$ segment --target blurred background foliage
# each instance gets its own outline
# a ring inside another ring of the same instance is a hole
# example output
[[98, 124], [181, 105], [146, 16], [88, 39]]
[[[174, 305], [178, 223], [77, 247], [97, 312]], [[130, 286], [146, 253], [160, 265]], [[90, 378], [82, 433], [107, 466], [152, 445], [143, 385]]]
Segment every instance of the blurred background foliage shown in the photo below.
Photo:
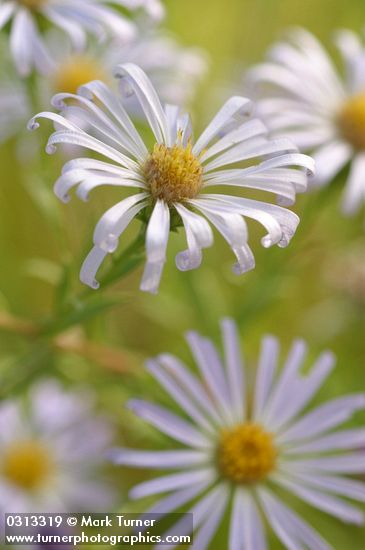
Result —
[[[0, 148], [1, 185], [0, 190], [0, 340], [1, 397], [24, 392], [32, 380], [42, 375], [61, 377], [67, 384], [88, 383], [97, 390], [101, 406], [120, 424], [120, 440], [137, 447], [166, 446], [168, 441], [123, 410], [123, 402], [132, 395], [170, 402], [143, 371], [143, 359], [163, 351], [173, 352], [193, 364], [182, 336], [187, 329], [196, 329], [219, 341], [219, 317], [231, 316], [238, 321], [249, 369], [254, 369], [261, 336], [269, 332], [278, 336], [285, 352], [295, 337], [305, 338], [311, 347], [309, 360], [326, 347], [334, 350], [338, 358], [338, 366], [319, 398], [365, 388], [365, 337], [365, 253], [364, 214], [350, 220], [341, 216], [338, 206], [344, 180], [344, 173], [328, 188], [298, 198], [294, 209], [302, 219], [297, 235], [287, 249], [263, 249], [260, 244], [261, 228], [250, 224], [251, 240], [258, 264], [254, 271], [238, 279], [231, 272], [232, 257], [228, 247], [217, 235], [214, 247], [206, 251], [201, 269], [183, 274], [175, 268], [174, 255], [185, 247], [183, 236], [177, 233], [172, 236], [159, 296], [145, 295], [138, 291], [140, 268], [121, 281], [97, 292], [85, 290], [78, 281], [79, 266], [91, 243], [93, 227], [101, 213], [115, 202], [118, 192], [105, 189], [95, 191], [87, 205], [74, 198], [69, 205], [60, 204], [52, 194], [52, 186], [62, 165], [62, 155], [46, 156], [43, 146], [50, 129], [43, 124], [43, 134], [24, 137], [21, 157], [14, 139]], [[222, 101], [233, 91], [239, 93], [244, 68], [261, 60], [270, 43], [281, 36], [287, 26], [300, 25], [309, 28], [333, 51], [331, 40], [334, 29], [347, 27], [361, 33], [365, 24], [365, 6], [363, 0], [173, 0], [166, 0], [168, 15], [165, 25], [179, 36], [183, 44], [206, 48], [211, 60], [210, 72], [191, 107], [197, 133], [201, 130]], [[337, 550], [365, 548], [365, 530], [342, 525], [319, 512], [311, 512], [296, 500], [295, 505], [321, 532]], [[141, 511], [141, 504], [124, 504], [128, 485], [150, 474], [116, 469], [111, 472], [120, 487], [123, 510]], [[121, 250], [129, 244], [139, 229], [139, 222], [135, 222], [122, 241]], [[211, 548], [225, 548], [223, 532]], [[281, 548], [279, 543], [272, 541], [272, 548]]]

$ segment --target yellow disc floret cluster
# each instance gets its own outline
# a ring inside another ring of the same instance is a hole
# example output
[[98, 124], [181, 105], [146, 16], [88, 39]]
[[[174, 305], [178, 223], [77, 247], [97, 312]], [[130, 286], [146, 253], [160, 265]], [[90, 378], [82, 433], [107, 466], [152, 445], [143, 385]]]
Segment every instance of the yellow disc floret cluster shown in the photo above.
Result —
[[365, 93], [362, 93], [350, 98], [344, 105], [340, 111], [338, 117], [338, 124], [341, 134], [355, 149], [361, 150], [365, 149]]
[[277, 453], [271, 433], [267, 432], [258, 424], [248, 422], [246, 423], [222, 432], [217, 454], [218, 466], [222, 477], [239, 484], [246, 483], [254, 483], [265, 479], [274, 468], [276, 463]]
[[44, 5], [47, 1], [48, 0], [18, 0], [18, 3], [32, 10], [36, 10]]
[[76, 94], [79, 87], [93, 80], [98, 80], [107, 81], [108, 79], [107, 75], [98, 61], [90, 56], [82, 55], [74, 55], [58, 65], [57, 69], [53, 75], [52, 82], [52, 86], [55, 92], [64, 92]]
[[15, 443], [11, 445], [6, 449], [3, 457], [1, 457], [0, 468], [2, 474], [7, 481], [25, 490], [33, 491], [43, 485], [47, 480], [52, 470], [52, 462], [50, 454], [44, 446], [36, 441], [30, 440]]
[[203, 183], [203, 168], [198, 158], [193, 154], [190, 142], [186, 147], [179, 145], [168, 147], [162, 144], [155, 144], [154, 148], [147, 160], [144, 167], [144, 174], [152, 196], [155, 200], [160, 199], [169, 204], [182, 201], [196, 197], [200, 191]]

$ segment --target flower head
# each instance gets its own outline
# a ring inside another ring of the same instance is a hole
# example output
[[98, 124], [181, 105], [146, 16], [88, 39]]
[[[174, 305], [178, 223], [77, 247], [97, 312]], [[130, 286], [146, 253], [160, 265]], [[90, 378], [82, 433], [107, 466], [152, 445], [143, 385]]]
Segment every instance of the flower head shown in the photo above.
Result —
[[29, 400], [19, 401], [9, 400], [0, 404], [0, 513], [8, 512], [57, 511], [66, 511], [78, 508], [91, 511], [96, 511], [113, 502], [113, 491], [100, 480], [94, 479], [103, 461], [103, 454], [112, 441], [112, 428], [105, 419], [95, 416], [92, 396], [86, 392], [72, 393], [65, 392], [57, 381], [48, 380], [39, 383], [30, 389]]
[[0, 30], [10, 22], [10, 47], [15, 64], [19, 73], [23, 76], [29, 75], [33, 68], [42, 73], [47, 73], [54, 67], [54, 62], [46, 46], [37, 22], [43, 19], [61, 29], [67, 34], [76, 50], [83, 50], [86, 43], [86, 33], [89, 32], [95, 35], [100, 39], [109, 33], [122, 42], [128, 41], [134, 38], [136, 32], [136, 28], [133, 22], [119, 12], [115, 7], [120, 6], [129, 10], [141, 8], [145, 9], [151, 17], [159, 19], [163, 16], [163, 7], [159, 0], [80, 0], [76, 2], [72, 0], [5, 0], [0, 7]]
[[[141, 27], [136, 38], [121, 46], [112, 41], [107, 44], [90, 44], [88, 50], [75, 55], [67, 42], [54, 33], [47, 37], [47, 44], [55, 59], [55, 66], [48, 76], [53, 93], [61, 91], [76, 93], [79, 87], [87, 82], [94, 80], [101, 80], [112, 86], [112, 73], [115, 66], [125, 63], [134, 63], [143, 69], [150, 79], [158, 92], [159, 96], [164, 103], [170, 103], [186, 106], [194, 97], [199, 83], [207, 71], [208, 61], [204, 52], [197, 48], [185, 47], [180, 44], [169, 34], [163, 31], [155, 29], [145, 29]], [[135, 97], [125, 97], [124, 101], [128, 111], [136, 115], [144, 115]]]
[[359, 209], [365, 198], [365, 185], [363, 175], [365, 163], [365, 49], [359, 38], [349, 30], [337, 33], [337, 42], [346, 68], [345, 77], [341, 78], [330, 58], [316, 38], [306, 31], [300, 29], [291, 32], [290, 41], [276, 44], [269, 52], [267, 61], [248, 72], [248, 80], [252, 93], [258, 100], [258, 112], [274, 135], [279, 136], [284, 135], [291, 139], [301, 150], [309, 152], [316, 162], [316, 176], [312, 183], [320, 185], [328, 184], [341, 170], [346, 164], [351, 163], [350, 171], [343, 198], [343, 212], [351, 215]]
[[81, 158], [68, 161], [55, 185], [55, 194], [66, 203], [71, 188], [77, 186], [77, 195], [85, 200], [92, 189], [103, 184], [134, 189], [138, 191], [115, 205], [102, 216], [94, 231], [94, 246], [81, 268], [81, 281], [97, 289], [96, 273], [105, 257], [116, 250], [119, 238], [129, 224], [142, 210], [151, 211], [146, 232], [147, 261], [141, 285], [143, 291], [157, 292], [165, 260], [172, 215], [178, 218], [185, 229], [188, 249], [176, 256], [177, 267], [182, 270], [197, 268], [201, 263], [202, 249], [211, 245], [213, 238], [209, 221], [226, 239], [237, 259], [234, 269], [237, 274], [254, 268], [254, 258], [248, 243], [248, 234], [245, 217], [259, 221], [268, 232], [261, 241], [266, 248], [272, 245], [286, 246], [295, 232], [299, 218], [284, 207], [225, 193], [207, 193], [211, 186], [231, 186], [235, 189], [248, 188], [275, 193], [282, 205], [293, 204], [296, 193], [306, 190], [308, 171], [313, 171], [313, 161], [308, 157], [299, 153], [288, 139], [269, 139], [265, 127], [260, 120], [250, 118], [251, 102], [245, 98], [232, 96], [217, 114], [196, 142], [193, 141], [190, 118], [187, 114], [181, 114], [178, 107], [167, 105], [163, 108], [155, 90], [145, 73], [132, 63], [117, 67], [116, 75], [121, 79], [121, 89], [124, 94], [135, 94], [150, 126], [155, 144], [149, 150], [123, 107], [122, 100], [100, 81], [93, 81], [83, 86], [77, 94], [57, 94], [53, 99], [53, 105], [61, 110], [61, 114], [47, 112], [39, 114], [29, 122], [30, 130], [38, 127], [37, 118], [47, 118], [57, 123], [57, 131], [48, 139], [47, 152], [53, 153], [57, 144], [77, 144], [101, 155], [105, 159]]
[[15, 80], [5, 83], [0, 86], [0, 143], [8, 139], [18, 132], [20, 128], [24, 128], [24, 124], [31, 111], [26, 91], [21, 83]]
[[365, 429], [344, 429], [331, 432], [351, 417], [355, 411], [365, 408], [365, 394], [356, 394], [338, 398], [303, 413], [334, 366], [334, 356], [329, 352], [322, 353], [307, 375], [300, 372], [307, 350], [303, 341], [295, 341], [280, 373], [278, 369], [279, 344], [275, 338], [268, 336], [263, 339], [254, 388], [250, 387], [249, 378], [243, 366], [235, 324], [230, 320], [224, 320], [222, 326], [225, 356], [223, 362], [213, 343], [195, 333], [188, 333], [187, 338], [200, 373], [200, 379], [173, 356], [164, 354], [148, 362], [147, 368], [184, 412], [186, 419], [156, 404], [138, 400], [130, 400], [129, 407], [133, 412], [184, 447], [169, 451], [142, 451], [124, 448], [111, 451], [111, 458], [116, 464], [161, 470], [177, 470], [173, 473], [143, 482], [133, 488], [130, 494], [132, 500], [167, 493], [148, 511], [161, 514], [172, 512], [194, 500], [190, 513], [194, 514], [194, 548], [202, 550], [208, 547], [226, 511], [232, 502], [228, 549], [266, 550], [267, 546], [262, 515], [287, 549], [306, 548], [313, 550], [329, 550], [330, 546], [278, 496], [275, 488], [285, 489], [303, 501], [346, 522], [360, 524], [364, 521], [362, 512], [341, 497], [365, 501], [365, 484], [346, 478], [345, 474], [363, 473], [365, 469], [365, 454], [356, 450], [365, 446]]

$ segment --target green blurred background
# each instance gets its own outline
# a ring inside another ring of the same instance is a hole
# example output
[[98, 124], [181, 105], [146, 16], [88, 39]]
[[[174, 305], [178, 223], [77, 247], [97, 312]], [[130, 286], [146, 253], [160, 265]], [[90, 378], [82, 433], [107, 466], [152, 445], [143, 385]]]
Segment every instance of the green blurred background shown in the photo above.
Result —
[[[252, 247], [256, 255], [257, 269], [238, 279], [231, 272], [232, 256], [226, 244], [217, 235], [214, 247], [206, 252], [201, 269], [183, 274], [175, 268], [174, 255], [185, 247], [183, 234], [174, 234], [170, 241], [168, 259], [158, 297], [138, 292], [141, 269], [104, 291], [85, 293], [78, 280], [79, 267], [91, 242], [93, 227], [101, 213], [114, 202], [118, 194], [103, 188], [94, 193], [87, 205], [74, 198], [69, 205], [60, 204], [52, 194], [52, 186], [62, 164], [62, 156], [49, 157], [43, 152], [23, 156], [27, 160], [19, 161], [19, 149], [14, 140], [0, 148], [1, 185], [0, 216], [1, 267], [0, 272], [0, 365], [3, 381], [2, 396], [23, 392], [32, 380], [44, 374], [61, 377], [68, 384], [87, 381], [97, 389], [101, 408], [108, 410], [120, 427], [120, 440], [141, 447], [169, 445], [166, 440], [123, 411], [123, 401], [131, 395], [171, 402], [142, 371], [143, 359], [162, 351], [173, 352], [192, 364], [182, 333], [192, 327], [219, 341], [218, 320], [223, 316], [233, 316], [239, 324], [249, 368], [253, 374], [261, 336], [269, 332], [279, 337], [285, 352], [295, 336], [307, 339], [310, 349], [310, 360], [326, 347], [334, 350], [338, 358], [338, 366], [319, 398], [365, 388], [365, 317], [365, 255], [364, 214], [348, 219], [340, 216], [339, 203], [346, 173], [340, 175], [330, 188], [299, 198], [294, 209], [303, 219], [297, 233], [288, 249], [263, 249], [259, 243], [263, 233], [260, 227], [250, 225]], [[210, 72], [191, 107], [197, 133], [232, 90], [239, 89], [244, 68], [261, 60], [267, 48], [288, 26], [301, 25], [312, 31], [334, 52], [331, 43], [333, 30], [345, 27], [361, 32], [365, 24], [365, 5], [363, 0], [166, 0], [168, 16], [165, 26], [177, 34], [183, 43], [206, 48], [211, 60]], [[297, 510], [301, 511], [337, 550], [365, 549], [365, 530], [344, 525], [293, 500]], [[150, 476], [149, 472], [129, 473], [119, 469], [110, 472], [120, 486], [122, 508], [127, 512], [126, 489], [134, 480]], [[31, 149], [31, 140], [45, 140], [47, 129], [42, 137], [25, 137], [23, 147]], [[226, 548], [224, 531], [211, 548]], [[128, 244], [138, 228], [138, 221], [123, 239]], [[85, 315], [82, 310], [84, 298], [89, 305]], [[273, 539], [271, 548], [282, 548]], [[142, 505], [134, 505], [132, 510], [139, 511]], [[364, 422], [365, 416], [356, 418], [358, 423]]]

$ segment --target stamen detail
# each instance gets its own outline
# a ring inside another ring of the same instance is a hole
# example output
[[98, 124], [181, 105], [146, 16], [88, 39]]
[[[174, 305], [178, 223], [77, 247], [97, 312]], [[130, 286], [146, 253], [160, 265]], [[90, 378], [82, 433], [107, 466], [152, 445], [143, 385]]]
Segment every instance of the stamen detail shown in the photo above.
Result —
[[202, 178], [203, 170], [202, 166], [198, 158], [192, 152], [191, 143], [186, 146], [176, 145], [170, 148], [162, 144], [155, 144], [153, 151], [148, 158], [144, 167], [145, 178], [150, 188], [151, 193], [154, 199], [160, 199], [169, 204], [176, 202], [180, 202], [197, 196], [202, 186], [203, 182]]
[[5, 478], [11, 483], [25, 490], [32, 490], [36, 489], [46, 481], [52, 470], [52, 461], [49, 452], [39, 443], [35, 441], [18, 442], [10, 446], [5, 451], [4, 457], [0, 464], [0, 469]]
[[264, 430], [260, 425], [248, 422], [234, 428], [223, 431], [217, 453], [218, 465], [220, 471], [223, 477], [236, 483], [254, 483], [265, 479], [275, 466], [277, 454], [277, 451], [274, 445], [272, 435]]

